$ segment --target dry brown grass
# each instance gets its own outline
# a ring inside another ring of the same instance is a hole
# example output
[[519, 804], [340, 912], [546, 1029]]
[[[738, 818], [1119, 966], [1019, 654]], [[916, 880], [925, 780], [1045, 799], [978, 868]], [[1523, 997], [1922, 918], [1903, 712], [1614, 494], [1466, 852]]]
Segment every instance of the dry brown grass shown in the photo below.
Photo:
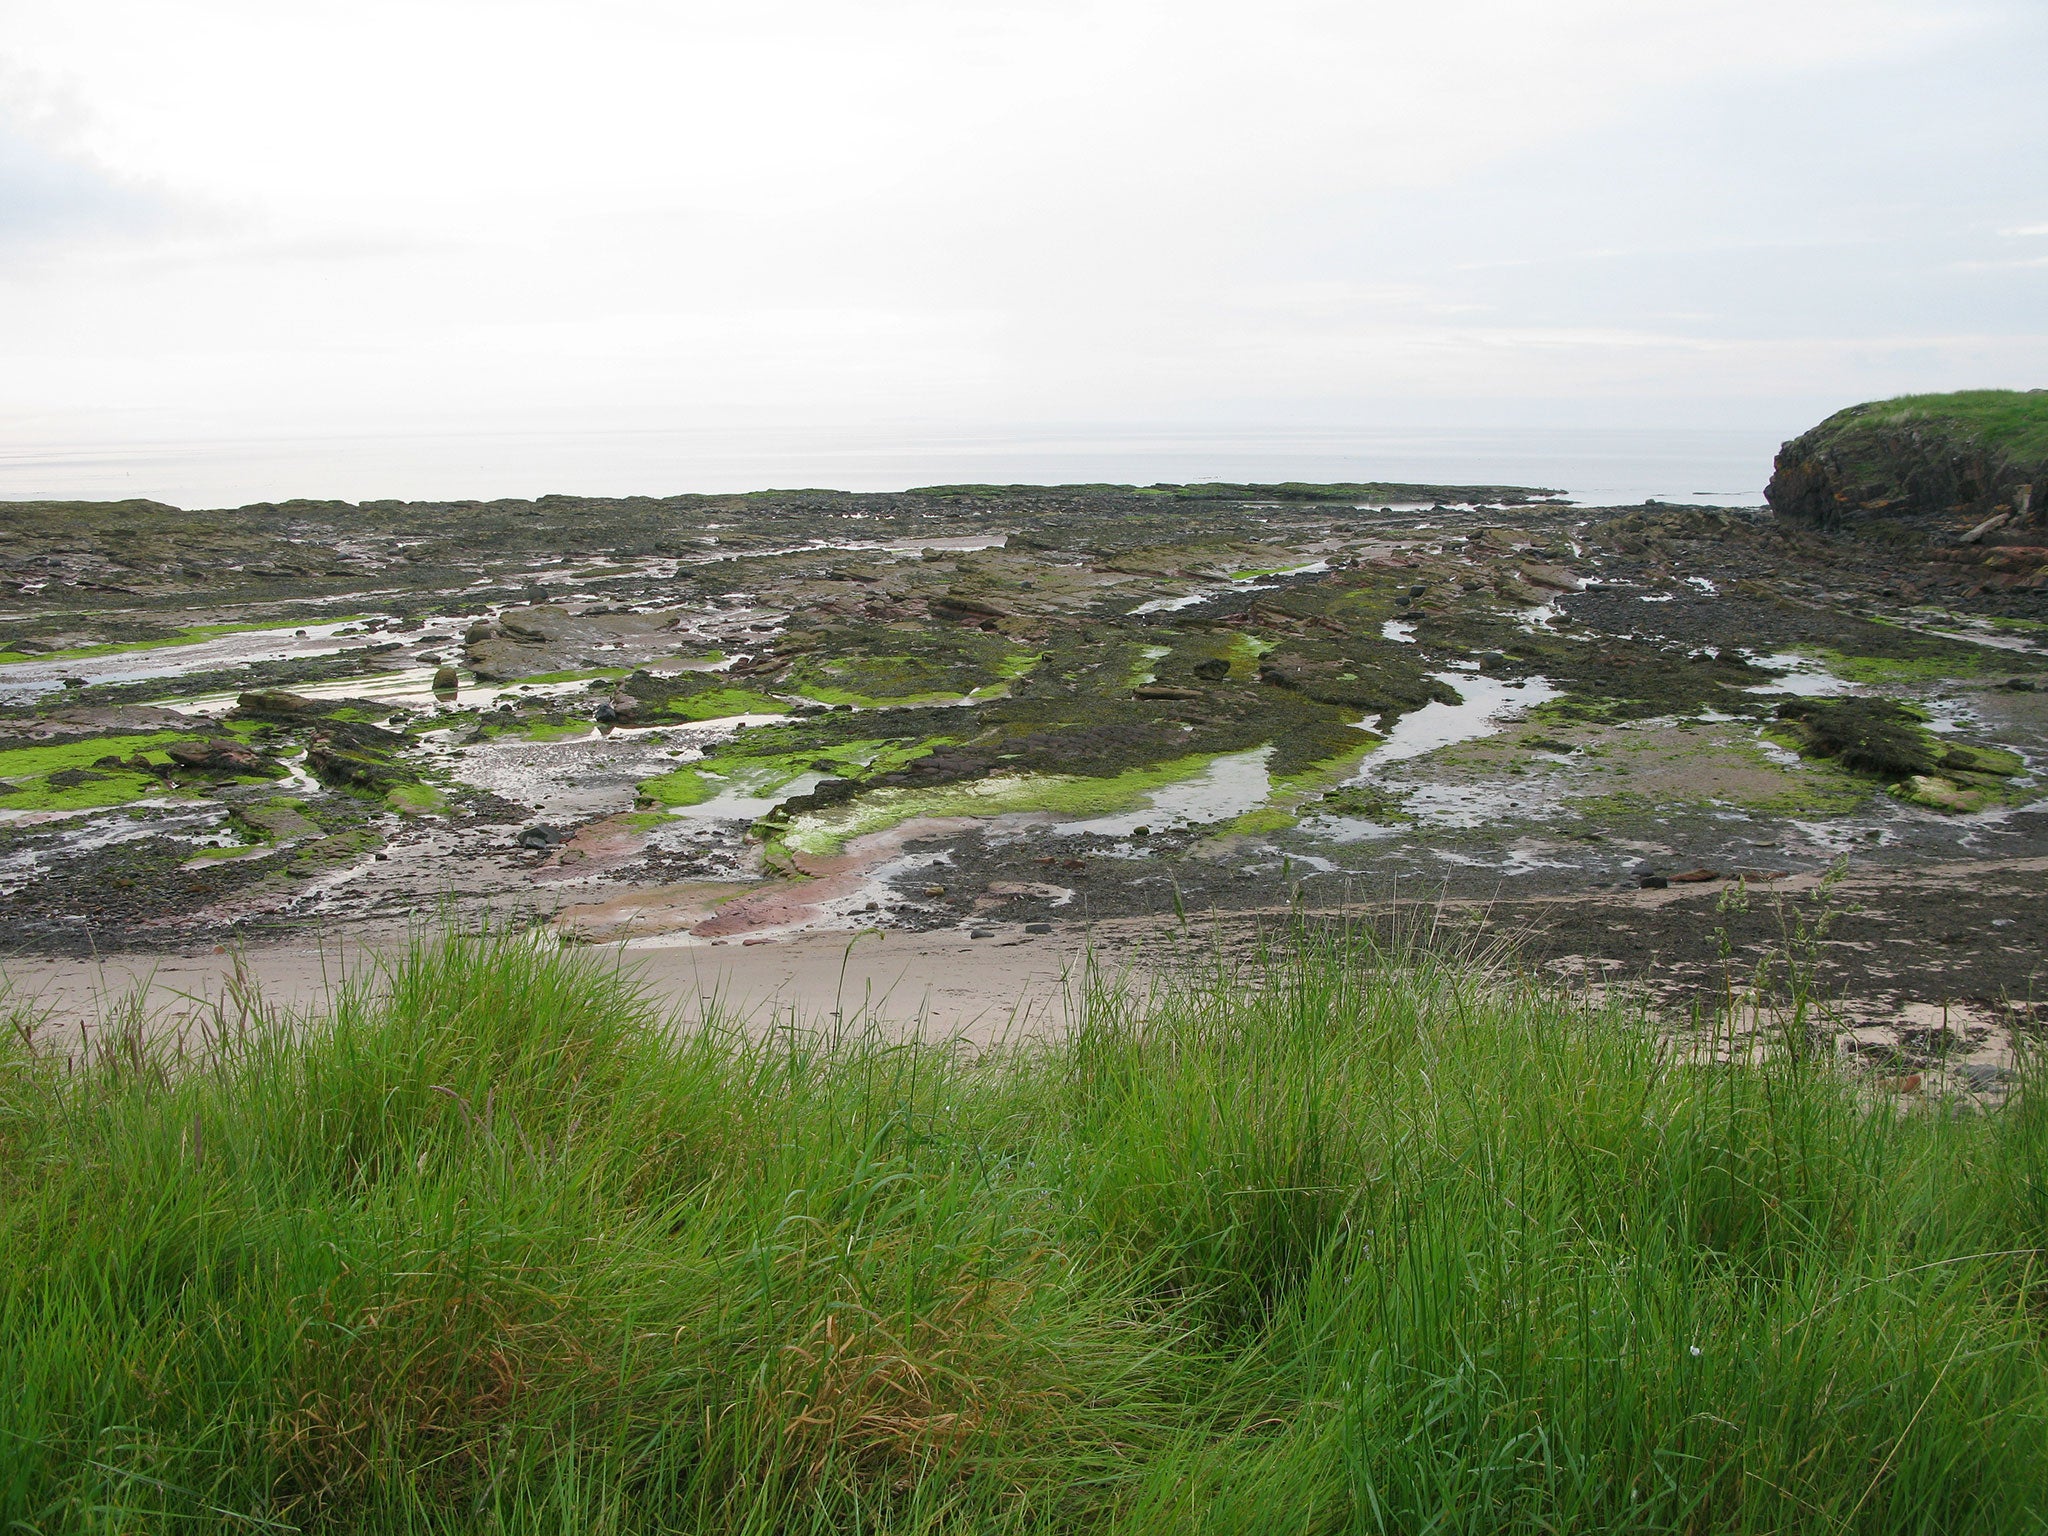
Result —
[[485, 1472], [508, 1427], [520, 1421], [537, 1392], [572, 1384], [582, 1399], [603, 1399], [617, 1372], [591, 1350], [584, 1319], [565, 1300], [545, 1294], [515, 1267], [466, 1271], [449, 1253], [417, 1255], [421, 1267], [393, 1275], [365, 1301], [350, 1295], [350, 1274], [330, 1286], [301, 1327], [284, 1408], [273, 1418], [268, 1439], [279, 1471], [275, 1493], [281, 1507], [329, 1510], [363, 1494], [398, 1466], [412, 1479], [427, 1475], [452, 1491]]

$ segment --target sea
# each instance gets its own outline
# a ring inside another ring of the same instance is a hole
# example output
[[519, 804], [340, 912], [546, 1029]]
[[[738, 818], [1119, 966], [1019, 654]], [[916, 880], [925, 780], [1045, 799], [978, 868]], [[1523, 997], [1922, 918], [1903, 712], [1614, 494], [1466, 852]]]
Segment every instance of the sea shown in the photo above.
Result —
[[1585, 505], [1625, 505], [1648, 500], [1733, 507], [1759, 506], [1782, 433], [1757, 430], [1519, 429], [1420, 431], [1053, 431], [1014, 434], [782, 433], [699, 430], [443, 433], [63, 445], [0, 443], [0, 500], [145, 498], [185, 508], [219, 508], [290, 499], [483, 500], [549, 494], [621, 496], [808, 488], [879, 491], [943, 484], [1396, 482], [1544, 487]]

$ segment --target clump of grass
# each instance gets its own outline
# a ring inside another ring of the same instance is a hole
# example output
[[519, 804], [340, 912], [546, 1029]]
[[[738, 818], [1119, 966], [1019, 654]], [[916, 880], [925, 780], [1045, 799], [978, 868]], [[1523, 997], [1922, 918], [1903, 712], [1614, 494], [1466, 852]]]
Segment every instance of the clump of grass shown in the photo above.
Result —
[[2029, 1081], [1994, 1115], [1894, 1114], [1810, 1051], [1735, 1066], [1676, 1054], [1646, 1021], [1508, 981], [1471, 962], [1388, 952], [1343, 933], [1299, 936], [1254, 964], [1151, 988], [1090, 983], [1067, 1036], [976, 1053], [869, 1032], [746, 1031], [719, 1017], [677, 1030], [624, 975], [582, 954], [489, 934], [423, 942], [313, 1022], [244, 1010], [202, 1050], [174, 1052], [130, 1017], [72, 1063], [15, 1038], [0, 1061], [0, 1511], [12, 1530], [589, 1531], [2024, 1531], [2048, 1516], [2048, 1109]]

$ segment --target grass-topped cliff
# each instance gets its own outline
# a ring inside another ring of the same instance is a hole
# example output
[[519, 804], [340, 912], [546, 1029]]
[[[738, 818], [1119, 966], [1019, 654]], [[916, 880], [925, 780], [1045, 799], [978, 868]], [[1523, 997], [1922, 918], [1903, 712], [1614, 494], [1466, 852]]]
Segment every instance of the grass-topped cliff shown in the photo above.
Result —
[[1975, 390], [1943, 394], [1911, 395], [1849, 407], [1783, 445], [1766, 496], [1779, 517], [1829, 526], [1866, 519], [1892, 519], [1951, 513], [1960, 518], [1987, 515], [2003, 507], [2037, 518], [2048, 497], [2048, 391]]
[[1146, 997], [1098, 990], [1070, 1037], [976, 1054], [884, 1037], [673, 1029], [613, 969], [526, 941], [426, 945], [314, 1030], [257, 1022], [204, 1059], [177, 1061], [119, 1034], [79, 1068], [8, 1045], [0, 1057], [0, 1516], [7, 1531], [1196, 1533], [1201, 1532], [2038, 1532], [2048, 1511], [2048, 1103], [2026, 1081], [1996, 1114], [1901, 1113], [1793, 1032], [1758, 1064], [1682, 1053], [1642, 1019], [1430, 961], [1395, 963], [1343, 939], [1298, 945], [1255, 976], [1220, 975]]

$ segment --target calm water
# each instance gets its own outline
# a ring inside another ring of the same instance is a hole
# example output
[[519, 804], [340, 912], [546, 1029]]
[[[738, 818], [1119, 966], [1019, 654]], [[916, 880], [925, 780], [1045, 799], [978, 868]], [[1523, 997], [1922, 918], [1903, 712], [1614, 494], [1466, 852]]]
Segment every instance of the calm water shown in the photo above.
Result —
[[677, 432], [439, 435], [73, 447], [0, 444], [0, 499], [145, 497], [185, 507], [229, 506], [291, 497], [449, 499], [569, 493], [609, 495], [734, 491], [801, 486], [883, 491], [940, 483], [1393, 481], [1532, 485], [1559, 488], [1586, 504], [1632, 503], [1651, 498], [1729, 505], [1758, 505], [1781, 435], [1767, 431], [1565, 430], [1484, 432], [1041, 435], [901, 438]]

